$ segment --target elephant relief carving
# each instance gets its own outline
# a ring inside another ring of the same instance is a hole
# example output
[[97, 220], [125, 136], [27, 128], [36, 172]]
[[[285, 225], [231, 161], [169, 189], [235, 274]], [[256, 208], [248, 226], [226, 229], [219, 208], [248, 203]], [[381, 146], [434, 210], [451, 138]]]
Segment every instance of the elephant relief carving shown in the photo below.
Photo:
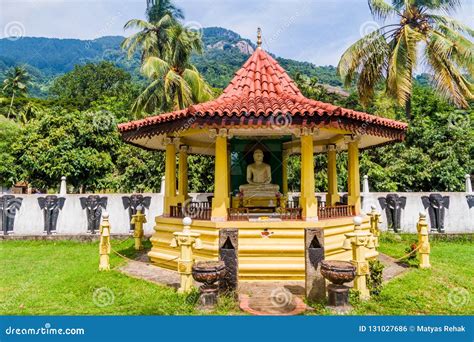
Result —
[[7, 235], [8, 233], [13, 231], [16, 212], [20, 209], [22, 202], [22, 198], [16, 197], [13, 195], [4, 195], [0, 197], [0, 231], [2, 231], [4, 235]]
[[59, 197], [55, 195], [46, 195], [48, 196], [38, 198], [38, 203], [43, 212], [44, 218], [44, 230], [48, 235], [55, 231], [56, 231], [56, 227], [59, 214], [63, 207], [65, 202], [66, 198], [62, 197]]
[[397, 233], [401, 231], [401, 215], [402, 209], [405, 209], [406, 203], [406, 197], [395, 194], [389, 194], [385, 197], [381, 197], [378, 199], [381, 206], [382, 210], [385, 210], [387, 219], [387, 224], [388, 230], [392, 230]]
[[102, 212], [103, 208], [105, 210], [107, 206], [107, 197], [101, 197], [98, 195], [90, 195], [87, 197], [80, 197], [81, 208], [86, 210], [88, 230], [90, 232], [93, 234], [99, 230]]
[[443, 196], [440, 194], [431, 194], [428, 196], [422, 196], [422, 202], [426, 211], [427, 208], [428, 210], [431, 226], [431, 231], [442, 233], [446, 232], [445, 231], [444, 222], [446, 209], [449, 209], [449, 196]]
[[[137, 212], [137, 207], [141, 205], [142, 206], [146, 209], [149, 209], [151, 202], [151, 197], [149, 196], [144, 196], [140, 194], [134, 194], [130, 196], [123, 196], [122, 199], [123, 205], [126, 210], [128, 209], [130, 221], [131, 221], [133, 214], [134, 216]], [[134, 230], [134, 224], [130, 224], [130, 230]]]

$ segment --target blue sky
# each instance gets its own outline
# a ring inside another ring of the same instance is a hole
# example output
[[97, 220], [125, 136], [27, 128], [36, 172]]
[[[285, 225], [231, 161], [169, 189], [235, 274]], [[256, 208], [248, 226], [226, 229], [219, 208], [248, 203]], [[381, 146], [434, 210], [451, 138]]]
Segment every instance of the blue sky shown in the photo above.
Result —
[[[257, 26], [262, 27], [264, 40], [263, 47], [267, 50], [283, 57], [312, 62], [318, 65], [336, 64], [342, 52], [363, 33], [371, 30], [378, 24], [371, 18], [366, 0], [268, 0], [264, 1], [250, 0], [175, 0], [176, 4], [185, 11], [185, 21], [188, 26], [197, 27], [221, 26], [235, 31], [245, 37], [255, 40]], [[123, 29], [123, 23], [132, 18], [144, 18], [146, 0], [0, 0], [0, 37], [4, 37], [12, 33], [19, 32], [25, 36], [69, 38], [88, 39], [106, 35], [129, 35]], [[473, 27], [474, 21], [474, 0], [464, 0], [462, 8], [454, 15], [461, 21]]]

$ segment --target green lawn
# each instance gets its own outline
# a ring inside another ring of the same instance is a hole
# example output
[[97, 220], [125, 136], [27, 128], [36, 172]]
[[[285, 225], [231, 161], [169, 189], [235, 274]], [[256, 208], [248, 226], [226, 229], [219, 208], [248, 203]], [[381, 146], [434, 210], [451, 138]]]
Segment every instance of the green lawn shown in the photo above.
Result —
[[[474, 314], [474, 243], [467, 238], [461, 238], [451, 241], [445, 241], [439, 240], [431, 241], [431, 261], [432, 268], [424, 270], [412, 267], [405, 273], [386, 284], [379, 297], [374, 298], [367, 302], [357, 304], [353, 313], [363, 315], [370, 314], [381, 315], [434, 315], [439, 314], [468, 315]], [[381, 240], [380, 247], [381, 252], [397, 258], [404, 256], [410, 243], [416, 241], [416, 235], [401, 235], [401, 241], [394, 239], [393, 235], [384, 235]], [[410, 262], [411, 265], [417, 262]]]
[[[116, 271], [98, 272], [98, 243], [85, 243], [70, 241], [1, 241], [0, 246], [0, 315], [63, 315], [67, 314], [104, 315], [108, 314], [129, 315], [186, 315], [201, 314], [194, 309], [195, 295], [189, 296], [178, 295], [173, 289], [160, 286], [128, 277]], [[354, 314], [398, 315], [409, 314], [474, 314], [474, 243], [466, 240], [432, 241], [432, 270], [420, 270], [413, 267], [402, 275], [386, 284], [380, 296], [367, 302], [355, 304]], [[397, 258], [405, 254], [405, 250], [414, 236], [402, 236], [401, 242], [388, 235], [382, 239], [380, 251]], [[115, 249], [130, 257], [134, 256], [132, 239], [124, 241], [114, 241]], [[239, 314], [234, 302], [223, 300], [215, 314]], [[111, 259], [112, 268], [118, 265], [124, 260], [112, 254]], [[328, 314], [326, 310], [317, 309], [312, 314]]]
[[[189, 296], [179, 295], [173, 289], [126, 276], [116, 271], [98, 272], [98, 243], [85, 243], [70, 241], [1, 241], [0, 246], [0, 315], [82, 315], [186, 315], [199, 314], [194, 308], [196, 295]], [[113, 241], [117, 251], [128, 256], [133, 256], [132, 239], [121, 242]], [[232, 309], [227, 301], [222, 303], [216, 312], [225, 314]], [[111, 258], [111, 266], [115, 267], [124, 260], [114, 254]]]

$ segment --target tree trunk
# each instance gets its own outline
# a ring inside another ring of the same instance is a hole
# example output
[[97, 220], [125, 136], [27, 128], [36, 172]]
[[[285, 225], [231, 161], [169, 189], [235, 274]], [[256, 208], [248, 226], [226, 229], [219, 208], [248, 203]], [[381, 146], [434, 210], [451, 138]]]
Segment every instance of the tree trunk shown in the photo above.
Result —
[[411, 96], [410, 94], [405, 104], [405, 109], [406, 117], [408, 121], [411, 121], [412, 117], [411, 109], [412, 111], [411, 104]]
[[10, 116], [10, 115], [12, 108], [15, 94], [13, 91], [11, 101], [8, 113], [7, 114], [7, 118], [11, 117]]

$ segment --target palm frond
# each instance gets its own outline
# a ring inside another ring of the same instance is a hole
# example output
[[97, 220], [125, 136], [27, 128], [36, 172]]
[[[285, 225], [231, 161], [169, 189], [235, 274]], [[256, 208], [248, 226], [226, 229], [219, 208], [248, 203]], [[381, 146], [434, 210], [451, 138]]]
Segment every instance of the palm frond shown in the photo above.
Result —
[[387, 78], [387, 93], [397, 100], [403, 106], [411, 96], [412, 86], [412, 73], [417, 61], [417, 43], [422, 39], [422, 35], [412, 29], [406, 24], [401, 31], [397, 39], [393, 40], [393, 47], [388, 65]]
[[369, 8], [373, 16], [382, 20], [384, 20], [388, 17], [396, 14], [397, 12], [394, 7], [388, 4], [383, 0], [368, 0], [368, 2]]
[[450, 58], [449, 52], [445, 50], [449, 47], [449, 43], [442, 39], [442, 36], [433, 34], [427, 42], [425, 50], [426, 63], [432, 68], [434, 85], [440, 94], [453, 102], [458, 106], [464, 108], [468, 107], [468, 100], [472, 100], [474, 98], [472, 92], [472, 85], [460, 72]]
[[365, 36], [349, 47], [343, 54], [338, 64], [337, 70], [346, 87], [349, 87], [354, 79], [358, 71], [362, 69], [365, 61], [371, 56], [379, 53], [380, 50], [386, 51], [388, 47], [387, 43], [383, 35], [382, 29], [379, 29]]
[[440, 32], [436, 31], [432, 31], [432, 38], [440, 54], [443, 54], [444, 58], [452, 58], [457, 65], [467, 70], [471, 77], [474, 77], [474, 44], [469, 40], [457, 32], [446, 26], [440, 25]]
[[474, 30], [470, 27], [452, 18], [444, 16], [432, 14], [427, 14], [426, 16], [430, 21], [431, 22], [437, 26], [443, 25], [448, 27], [452, 29], [453, 30], [466, 34], [471, 37], [474, 37]]

